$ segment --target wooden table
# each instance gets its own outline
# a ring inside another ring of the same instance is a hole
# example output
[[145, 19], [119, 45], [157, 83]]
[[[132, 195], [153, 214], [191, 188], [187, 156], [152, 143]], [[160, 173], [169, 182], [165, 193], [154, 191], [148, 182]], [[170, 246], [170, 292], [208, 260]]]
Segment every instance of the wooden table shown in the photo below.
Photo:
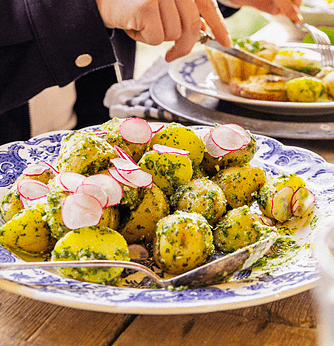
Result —
[[[317, 334], [317, 305], [312, 290], [304, 292], [288, 298], [257, 306], [227, 311], [206, 313], [177, 315], [136, 315], [103, 313], [74, 309], [37, 301], [2, 290], [0, 290], [0, 346], [127, 346], [131, 345], [138, 346], [175, 346], [217, 345], [232, 346], [315, 346]], [[329, 162], [334, 163], [334, 140], [315, 141], [284, 139], [283, 144], [305, 147], [321, 155]], [[283, 41], [291, 41], [292, 32], [285, 30], [273, 23], [257, 34], [259, 38], [274, 37]]]

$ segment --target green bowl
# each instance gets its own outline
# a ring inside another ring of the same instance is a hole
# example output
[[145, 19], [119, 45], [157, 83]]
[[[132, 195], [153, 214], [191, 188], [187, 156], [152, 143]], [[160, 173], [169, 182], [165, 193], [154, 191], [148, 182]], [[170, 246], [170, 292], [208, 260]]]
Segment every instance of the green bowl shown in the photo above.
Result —
[[[334, 45], [334, 27], [318, 27], [318, 29], [319, 29], [327, 34], [329, 37], [332, 45]], [[312, 34], [307, 34], [304, 38], [302, 42], [305, 43], [314, 43], [314, 41], [311, 35]]]

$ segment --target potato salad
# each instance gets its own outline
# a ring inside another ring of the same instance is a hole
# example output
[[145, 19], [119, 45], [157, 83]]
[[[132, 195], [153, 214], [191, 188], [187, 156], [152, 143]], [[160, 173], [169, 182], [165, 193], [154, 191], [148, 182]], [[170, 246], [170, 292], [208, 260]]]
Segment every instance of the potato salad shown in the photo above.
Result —
[[[282, 174], [271, 177], [263, 168], [250, 164], [257, 148], [255, 138], [250, 132], [235, 124], [217, 125], [196, 130], [177, 123], [164, 124], [150, 123], [143, 119], [136, 118], [120, 119], [114, 118], [94, 130], [86, 129], [71, 132], [62, 139], [58, 157], [52, 162], [41, 162], [29, 165], [21, 174], [2, 199], [1, 206], [1, 216], [6, 223], [0, 228], [0, 244], [19, 254], [31, 256], [44, 256], [45, 260], [59, 261], [82, 260], [115, 260], [124, 261], [143, 260], [148, 266], [155, 268], [161, 277], [181, 274], [211, 261], [216, 255], [223, 256], [263, 239], [272, 231], [285, 237], [284, 224], [294, 218], [305, 218], [312, 214], [315, 201], [314, 195], [306, 186], [304, 181], [295, 174]], [[121, 268], [83, 268], [58, 269], [59, 275], [78, 280], [109, 285], [124, 285], [125, 271]], [[134, 254], [143, 250], [147, 257], [139, 258]]]

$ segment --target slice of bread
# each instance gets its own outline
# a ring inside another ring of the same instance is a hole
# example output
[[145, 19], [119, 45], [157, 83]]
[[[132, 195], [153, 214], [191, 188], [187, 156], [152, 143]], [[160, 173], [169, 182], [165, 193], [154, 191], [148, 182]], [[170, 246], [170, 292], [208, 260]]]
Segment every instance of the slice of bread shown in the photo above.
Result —
[[239, 78], [232, 78], [229, 84], [229, 87], [231, 94], [247, 98], [260, 100], [271, 101], [287, 101], [286, 82], [284, 78], [278, 76], [270, 75], [259, 75], [257, 76], [252, 76], [247, 80], [244, 81]]

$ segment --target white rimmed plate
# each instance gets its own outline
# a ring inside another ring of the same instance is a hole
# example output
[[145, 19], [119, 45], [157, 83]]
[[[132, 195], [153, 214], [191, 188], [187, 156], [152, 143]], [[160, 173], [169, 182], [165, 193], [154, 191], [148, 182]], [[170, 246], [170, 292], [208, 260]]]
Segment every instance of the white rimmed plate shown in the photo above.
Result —
[[[311, 253], [311, 249], [304, 249], [299, 256], [285, 265], [270, 272], [257, 277], [200, 289], [189, 289], [181, 291], [171, 291], [163, 289], [150, 289], [120, 288], [76, 281], [71, 279], [63, 278], [51, 272], [40, 270], [10, 271], [0, 272], [0, 288], [35, 299], [74, 308], [117, 313], [152, 314], [173, 314], [196, 313], [233, 309], [261, 304], [287, 297], [312, 288], [318, 280], [316, 265]], [[311, 241], [317, 230], [330, 227], [325, 223], [334, 208], [334, 165], [326, 163], [324, 159], [312, 152], [301, 148], [285, 146], [273, 139], [263, 136], [256, 136], [258, 150], [252, 162], [263, 167], [272, 175], [282, 171], [288, 173], [297, 173], [305, 180], [307, 185], [316, 194], [318, 220], [302, 231], [304, 241]], [[58, 153], [61, 139], [67, 132], [62, 131], [44, 134], [25, 142], [14, 142], [0, 147], [0, 198], [4, 194], [17, 177], [27, 165], [41, 160], [52, 159], [56, 157]], [[0, 262], [14, 262], [19, 260], [14, 254], [0, 246]]]
[[[214, 97], [237, 104], [242, 107], [253, 110], [267, 113], [278, 114], [287, 114], [305, 116], [312, 116], [330, 114], [334, 114], [334, 102], [321, 102], [309, 103], [287, 102], [266, 101], [249, 99], [230, 94], [228, 84], [221, 82], [206, 54], [205, 50], [200, 50], [170, 63], [169, 70], [169, 75], [176, 83], [189, 89], [205, 95]], [[307, 44], [294, 44], [293, 47], [298, 48], [311, 47], [315, 45]]]

